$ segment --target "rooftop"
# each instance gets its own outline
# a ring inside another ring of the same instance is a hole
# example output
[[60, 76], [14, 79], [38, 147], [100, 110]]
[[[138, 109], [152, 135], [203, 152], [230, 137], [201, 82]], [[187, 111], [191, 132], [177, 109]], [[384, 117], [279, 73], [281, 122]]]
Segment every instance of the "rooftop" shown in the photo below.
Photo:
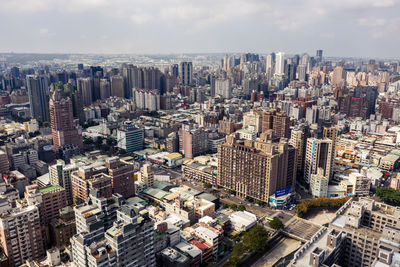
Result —
[[57, 191], [62, 190], [63, 188], [57, 185], [51, 185], [53, 186], [43, 187], [45, 188], [40, 188], [39, 191], [43, 194], [44, 194]]

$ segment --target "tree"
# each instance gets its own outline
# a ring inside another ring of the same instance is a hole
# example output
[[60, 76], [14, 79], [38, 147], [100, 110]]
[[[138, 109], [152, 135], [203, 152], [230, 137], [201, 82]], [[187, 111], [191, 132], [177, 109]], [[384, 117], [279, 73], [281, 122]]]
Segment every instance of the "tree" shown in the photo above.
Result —
[[233, 248], [232, 255], [234, 257], [240, 258], [246, 251], [246, 248], [242, 242], [240, 242], [236, 244], [235, 245]]
[[212, 185], [209, 183], [205, 183], [202, 185], [206, 188], [212, 188]]
[[267, 245], [268, 237], [268, 233], [264, 227], [260, 225], [256, 225], [248, 231], [243, 237], [243, 243], [245, 247], [251, 251], [256, 253], [260, 253], [264, 251], [266, 249]]
[[238, 258], [233, 256], [230, 256], [228, 260], [224, 265], [226, 267], [236, 267], [239, 263], [240, 262]]
[[378, 188], [376, 191], [376, 195], [380, 197], [383, 201], [389, 204], [396, 205], [400, 205], [400, 191], [394, 189], [389, 187], [381, 187], [383, 188]]
[[284, 228], [284, 224], [283, 223], [280, 219], [275, 217], [276, 218], [272, 218], [274, 219], [270, 221], [269, 224], [271, 228], [277, 230], [282, 229]]
[[235, 210], [237, 210], [237, 205], [235, 204], [231, 204], [230, 207], [230, 209]]
[[230, 207], [229, 206], [227, 203], [223, 203], [223, 207], [226, 209]]
[[245, 211], [246, 209], [247, 208], [243, 205], [239, 205], [237, 208], [238, 211]]
[[229, 189], [228, 193], [229, 191], [229, 194], [231, 194], [235, 195], [236, 193], [236, 191]]

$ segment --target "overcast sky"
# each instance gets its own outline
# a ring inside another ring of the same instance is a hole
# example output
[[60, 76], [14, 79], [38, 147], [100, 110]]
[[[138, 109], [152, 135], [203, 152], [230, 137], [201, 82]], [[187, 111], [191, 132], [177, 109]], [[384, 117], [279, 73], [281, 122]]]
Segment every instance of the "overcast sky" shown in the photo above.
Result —
[[288, 53], [298, 53], [307, 52], [314, 54], [316, 49], [323, 49], [326, 56], [396, 57], [400, 57], [400, 0], [0, 0], [0, 52], [89, 53], [177, 53], [200, 52], [252, 52], [265, 53], [273, 51], [284, 51]]

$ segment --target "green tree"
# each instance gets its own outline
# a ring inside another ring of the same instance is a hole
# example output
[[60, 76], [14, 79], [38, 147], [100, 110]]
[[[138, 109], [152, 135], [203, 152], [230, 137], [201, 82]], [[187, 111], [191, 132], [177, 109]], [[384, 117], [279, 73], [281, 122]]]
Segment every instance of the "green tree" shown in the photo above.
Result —
[[212, 188], [212, 185], [209, 183], [205, 183], [202, 185], [206, 188]]
[[239, 258], [243, 256], [242, 255], [246, 252], [246, 248], [242, 242], [238, 242], [240, 243], [235, 244], [234, 248], [233, 246], [232, 256]]
[[237, 208], [238, 211], [245, 211], [246, 209], [247, 208], [243, 205], [239, 205]]
[[226, 209], [230, 207], [229, 206], [227, 203], [223, 203], [223, 207]]
[[266, 249], [268, 240], [268, 233], [264, 227], [260, 225], [256, 225], [247, 232], [243, 237], [243, 243], [245, 247], [251, 251], [256, 253], [260, 253], [264, 251]]
[[400, 191], [394, 189], [389, 187], [383, 187], [377, 189], [376, 194], [378, 196], [385, 202], [389, 204], [396, 205], [400, 205]]
[[283, 229], [284, 227], [284, 225], [282, 221], [278, 218], [273, 218], [273, 220], [269, 222], [269, 224], [271, 228], [276, 230]]
[[230, 207], [230, 209], [235, 210], [237, 210], [237, 205], [236, 204], [232, 204], [228, 207]]
[[224, 265], [226, 267], [236, 267], [239, 263], [240, 262], [238, 258], [233, 256], [230, 256], [228, 260]]

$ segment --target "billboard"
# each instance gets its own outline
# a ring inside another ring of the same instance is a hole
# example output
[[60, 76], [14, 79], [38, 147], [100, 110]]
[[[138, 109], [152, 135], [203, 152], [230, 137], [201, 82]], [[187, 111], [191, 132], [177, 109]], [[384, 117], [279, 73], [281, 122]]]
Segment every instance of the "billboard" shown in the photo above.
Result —
[[281, 189], [275, 191], [275, 197], [279, 197], [287, 194], [292, 192], [292, 186], [288, 186], [288, 187]]

